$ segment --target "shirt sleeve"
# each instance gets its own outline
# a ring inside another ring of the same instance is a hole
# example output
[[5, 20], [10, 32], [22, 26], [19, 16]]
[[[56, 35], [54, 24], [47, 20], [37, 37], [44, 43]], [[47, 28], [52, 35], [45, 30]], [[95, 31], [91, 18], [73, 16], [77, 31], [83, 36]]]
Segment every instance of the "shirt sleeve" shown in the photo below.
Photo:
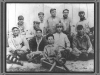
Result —
[[89, 33], [90, 29], [89, 25], [89, 21], [87, 21], [85, 25], [85, 32], [88, 33]]
[[46, 31], [47, 25], [47, 19], [44, 23], [43, 34], [44, 35], [46, 35]]
[[86, 38], [87, 37], [88, 44], [88, 48], [92, 48], [92, 46], [89, 36], [87, 34]]
[[73, 44], [73, 48], [77, 48], [77, 41], [75, 37], [73, 39], [72, 46]]
[[8, 43], [9, 47], [13, 50], [16, 50], [16, 47], [15, 47], [13, 42], [11, 38], [8, 39]]
[[27, 40], [23, 37], [22, 40], [24, 44], [24, 45], [21, 49], [21, 50], [25, 50], [29, 49], [29, 45]]
[[77, 51], [78, 53], [80, 51], [77, 46], [77, 41], [75, 36], [74, 35], [72, 46], [73, 44], [73, 50]]
[[65, 43], [66, 47], [70, 47], [70, 42], [66, 34], [65, 37]]
[[47, 47], [45, 45], [44, 49], [43, 54], [46, 59], [48, 56]]

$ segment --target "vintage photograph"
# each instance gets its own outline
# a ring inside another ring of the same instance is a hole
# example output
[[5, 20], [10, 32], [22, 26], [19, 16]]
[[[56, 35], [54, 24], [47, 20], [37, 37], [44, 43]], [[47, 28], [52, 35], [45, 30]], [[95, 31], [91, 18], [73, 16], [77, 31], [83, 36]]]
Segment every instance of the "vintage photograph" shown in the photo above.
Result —
[[70, 73], [77, 72], [94, 72], [95, 63], [94, 58], [95, 51], [94, 48], [94, 26], [95, 28], [94, 21], [94, 3], [6, 3], [6, 72], [40, 72], [38, 73], [47, 72], [52, 73], [67, 72], [65, 73], [72, 72]]

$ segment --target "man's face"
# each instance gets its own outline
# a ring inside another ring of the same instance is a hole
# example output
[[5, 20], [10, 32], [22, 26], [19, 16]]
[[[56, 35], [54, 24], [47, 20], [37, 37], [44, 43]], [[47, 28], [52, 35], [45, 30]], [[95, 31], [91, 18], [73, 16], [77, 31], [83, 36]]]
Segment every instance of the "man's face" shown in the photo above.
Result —
[[24, 20], [17, 20], [20, 22], [24, 22]]
[[51, 16], [55, 17], [56, 15], [56, 10], [52, 10], [54, 11], [51, 11]]
[[85, 13], [84, 15], [84, 13], [80, 13], [79, 16], [80, 18], [84, 18]]
[[48, 36], [48, 42], [49, 44], [53, 44], [54, 43], [54, 39], [51, 35], [49, 38]]
[[82, 28], [81, 30], [77, 30], [78, 35], [81, 36], [83, 35], [84, 31]]
[[57, 29], [58, 33], [62, 32], [62, 26], [57, 26]]
[[18, 36], [20, 32], [19, 29], [16, 28], [12, 30], [13, 34], [13, 35]]
[[42, 37], [42, 32], [40, 31], [36, 31], [36, 35], [38, 38]]
[[33, 26], [35, 30], [40, 29], [39, 26], [41, 24], [35, 23], [34, 26]]
[[41, 14], [37, 17], [39, 17], [40, 21], [43, 21], [44, 17], [44, 16], [45, 15]]
[[67, 11], [67, 10], [63, 12], [63, 16], [66, 17], [68, 17], [69, 11]]

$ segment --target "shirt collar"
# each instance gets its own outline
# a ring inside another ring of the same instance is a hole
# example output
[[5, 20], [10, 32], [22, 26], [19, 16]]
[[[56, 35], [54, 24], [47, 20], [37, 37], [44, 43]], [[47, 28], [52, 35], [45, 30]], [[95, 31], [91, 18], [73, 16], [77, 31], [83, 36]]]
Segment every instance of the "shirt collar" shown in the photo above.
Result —
[[59, 34], [58, 32], [55, 34], [61, 35], [63, 32], [62, 32]]
[[83, 39], [84, 38], [86, 34], [84, 32], [83, 36], [80, 37], [77, 33], [77, 37]]
[[[41, 37], [38, 41], [40, 41], [41, 42], [43, 37]], [[37, 37], [36, 36], [36, 40], [37, 42]]]

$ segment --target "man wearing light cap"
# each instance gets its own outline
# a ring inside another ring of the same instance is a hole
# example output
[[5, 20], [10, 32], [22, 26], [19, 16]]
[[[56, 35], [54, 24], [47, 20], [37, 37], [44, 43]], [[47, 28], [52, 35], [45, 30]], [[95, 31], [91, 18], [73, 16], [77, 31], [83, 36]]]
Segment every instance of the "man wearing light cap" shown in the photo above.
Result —
[[15, 62], [21, 64], [19, 61], [19, 59], [25, 59], [26, 58], [26, 54], [27, 54], [29, 50], [29, 46], [26, 39], [19, 35], [21, 34], [19, 34], [20, 32], [18, 27], [13, 27], [12, 30], [13, 36], [8, 39], [9, 48], [8, 46], [7, 51], [7, 59], [12, 62]]
[[68, 58], [68, 56], [67, 56], [66, 55], [66, 51], [67, 53], [67, 55], [68, 55], [68, 52], [69, 54], [72, 50], [70, 47], [70, 42], [67, 36], [67, 35], [62, 32], [63, 28], [63, 24], [62, 23], [58, 23], [57, 25], [56, 23], [56, 28], [57, 30], [55, 34], [54, 33], [55, 45], [56, 43], [59, 47], [60, 52], [61, 50], [62, 57], [66, 58], [67, 57]]
[[38, 21], [33, 21], [33, 26], [29, 31], [28, 29], [26, 35], [28, 36], [26, 38], [29, 40], [36, 35], [36, 30], [40, 29], [39, 25], [40, 27], [40, 22]]

